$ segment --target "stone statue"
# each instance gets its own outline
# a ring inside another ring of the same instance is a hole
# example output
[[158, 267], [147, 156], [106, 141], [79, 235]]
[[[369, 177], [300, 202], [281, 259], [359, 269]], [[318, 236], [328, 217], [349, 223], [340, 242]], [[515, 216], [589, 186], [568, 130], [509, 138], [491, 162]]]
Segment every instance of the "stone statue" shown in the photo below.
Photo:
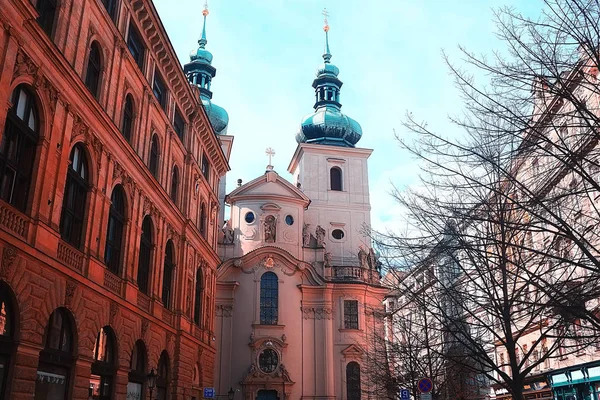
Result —
[[311, 235], [308, 229], [308, 227], [311, 225], [304, 222], [302, 234], [303, 242], [303, 247], [310, 247], [310, 239]]
[[290, 375], [289, 374], [283, 363], [279, 365], [279, 369], [276, 375], [283, 378], [283, 379], [287, 381], [291, 381]]
[[370, 248], [368, 256], [368, 260], [369, 269], [376, 269], [377, 267], [377, 261], [374, 250], [373, 248]]
[[360, 267], [365, 269], [369, 267], [368, 260], [368, 255], [364, 248], [361, 246], [360, 246], [358, 254], [359, 264]]
[[316, 236], [317, 243], [317, 247], [325, 247], [325, 241], [324, 243], [325, 235], [325, 229], [324, 229], [319, 225], [317, 225], [315, 234]]
[[329, 252], [325, 252], [324, 255], [324, 266], [327, 267], [331, 267], [331, 253]]
[[223, 243], [226, 244], [233, 244], [234, 238], [234, 232], [232, 228], [231, 227], [230, 220], [226, 221], [222, 229], [223, 235]]
[[264, 234], [265, 242], [270, 242], [272, 243], [276, 241], [276, 220], [274, 216], [270, 215], [265, 218], [264, 225]]

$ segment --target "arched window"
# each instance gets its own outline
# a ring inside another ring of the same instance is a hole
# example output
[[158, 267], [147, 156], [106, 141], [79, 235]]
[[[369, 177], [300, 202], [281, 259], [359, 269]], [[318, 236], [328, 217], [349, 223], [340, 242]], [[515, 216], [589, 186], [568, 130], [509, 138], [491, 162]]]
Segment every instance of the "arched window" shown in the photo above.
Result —
[[113, 390], [116, 370], [115, 361], [116, 350], [115, 341], [115, 336], [113, 331], [110, 327], [106, 326], [100, 330], [97, 336], [94, 348], [94, 362], [92, 366], [89, 389], [91, 393], [91, 398], [101, 400], [111, 399]]
[[153, 176], [158, 179], [158, 175], [159, 153], [159, 145], [157, 135], [153, 135], [152, 140], [150, 153], [149, 164], [149, 169]]
[[340, 168], [338, 167], [332, 167], [330, 170], [330, 184], [331, 190], [338, 191], [342, 191], [342, 172]]
[[99, 98], [101, 74], [102, 68], [101, 55], [101, 51], [100, 46], [96, 40], [91, 45], [88, 58], [88, 62], [86, 74], [85, 83], [87, 87], [90, 91], [97, 99]]
[[194, 302], [194, 313], [193, 318], [196, 325], [200, 326], [201, 321], [202, 309], [203, 286], [202, 277], [202, 270], [199, 266], [196, 273], [195, 291]]
[[142, 340], [137, 340], [133, 348], [130, 363], [129, 381], [127, 387], [127, 393], [131, 393], [135, 395], [131, 398], [136, 399], [142, 399], [144, 392], [144, 384], [146, 381], [146, 348]]
[[87, 193], [89, 188], [88, 179], [88, 168], [85, 153], [81, 145], [76, 144], [71, 152], [70, 163], [68, 169], [62, 209], [60, 229], [61, 237], [67, 242], [77, 248], [79, 248], [83, 242], [83, 226], [85, 213]]
[[124, 106], [123, 111], [123, 117], [122, 122], [121, 131], [123, 135], [127, 141], [131, 141], [133, 128], [134, 114], [134, 105], [132, 97], [129, 93], [126, 97]]
[[361, 400], [361, 386], [360, 369], [360, 365], [356, 362], [349, 362], [346, 367], [346, 380], [347, 400]]
[[169, 240], [166, 245], [165, 254], [163, 275], [162, 296], [162, 300], [164, 307], [169, 309], [171, 307], [172, 299], [172, 282], [175, 263], [175, 259], [173, 242]]
[[108, 13], [111, 19], [114, 21], [116, 16], [116, 10], [117, 0], [102, 0], [102, 2]]
[[278, 321], [278, 278], [276, 274], [270, 271], [263, 274], [261, 278], [260, 291], [260, 324], [265, 325], [277, 325]]
[[36, 156], [36, 150], [39, 139], [39, 121], [33, 93], [24, 85], [19, 85], [14, 89], [11, 100], [12, 106], [7, 115], [4, 131], [0, 145], [0, 198], [25, 213], [27, 207], [33, 169]]
[[142, 233], [140, 241], [140, 248], [138, 266], [137, 281], [139, 290], [148, 295], [149, 284], [149, 280], [151, 265], [151, 259], [153, 243], [152, 239], [153, 237], [153, 225], [150, 216], [146, 216], [143, 221], [142, 226]]
[[6, 283], [0, 281], [0, 398], [9, 398], [7, 390], [7, 384], [9, 375], [9, 371], [11, 363], [16, 346], [14, 339], [17, 326], [17, 322], [15, 319], [13, 303], [13, 293]]
[[156, 400], [167, 400], [167, 394], [169, 391], [169, 369], [169, 357], [167, 352], [164, 349], [160, 357], [158, 367], [158, 372], [156, 382]]
[[117, 185], [113, 190], [111, 197], [111, 203], [106, 237], [105, 264], [109, 270], [116, 275], [120, 275], [120, 269], [122, 253], [123, 235], [125, 220], [125, 195], [121, 185]]
[[59, 308], [51, 314], [46, 330], [44, 348], [40, 353], [34, 399], [37, 400], [65, 400], [72, 397], [70, 391], [71, 372], [74, 365], [74, 342], [72, 320], [70, 312], [63, 308]]
[[199, 230], [201, 234], [204, 238], [206, 238], [207, 230], [207, 223], [206, 206], [204, 202], [202, 202], [200, 208], [199, 226]]
[[171, 190], [170, 195], [173, 201], [173, 202], [177, 204], [177, 197], [179, 182], [179, 173], [178, 168], [175, 164], [172, 171]]
[[48, 36], [52, 36], [55, 22], [57, 9], [58, 9], [57, 0], [38, 0], [36, 6], [39, 16], [37, 20], [41, 27], [46, 33]]

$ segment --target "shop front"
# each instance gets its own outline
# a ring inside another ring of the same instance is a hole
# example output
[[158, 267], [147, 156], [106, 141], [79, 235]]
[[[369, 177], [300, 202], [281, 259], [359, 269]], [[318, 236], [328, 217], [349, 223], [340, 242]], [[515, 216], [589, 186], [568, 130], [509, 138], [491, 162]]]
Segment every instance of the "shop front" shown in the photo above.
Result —
[[600, 362], [594, 362], [592, 363], [582, 364], [558, 370], [548, 374], [548, 379], [551, 385], [555, 400], [600, 400]]
[[[536, 375], [527, 377], [526, 382], [523, 386], [523, 394], [525, 400], [541, 400], [545, 399], [549, 400], [553, 399], [551, 389], [546, 379], [546, 375]], [[507, 389], [498, 385], [499, 386], [494, 386], [495, 398], [497, 400], [512, 400], [512, 397]]]

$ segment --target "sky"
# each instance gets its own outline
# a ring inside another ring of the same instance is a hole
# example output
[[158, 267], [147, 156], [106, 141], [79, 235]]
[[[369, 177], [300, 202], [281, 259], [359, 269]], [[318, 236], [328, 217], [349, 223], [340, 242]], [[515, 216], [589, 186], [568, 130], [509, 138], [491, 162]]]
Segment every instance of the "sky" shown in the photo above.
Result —
[[[228, 134], [235, 136], [227, 181], [227, 193], [234, 189], [238, 178], [247, 182], [263, 174], [268, 163], [265, 148], [272, 147], [276, 153], [273, 162], [276, 172], [291, 180], [287, 168], [297, 145], [295, 136], [302, 118], [313, 111], [314, 91], [311, 85], [324, 51], [323, 10], [326, 6], [329, 16], [329, 38], [332, 62], [340, 68], [339, 78], [344, 82], [341, 92], [342, 112], [358, 121], [362, 126], [363, 136], [357, 146], [374, 150], [369, 162], [369, 173], [373, 228], [380, 230], [395, 230], [404, 224], [402, 210], [390, 195], [393, 185], [404, 188], [419, 184], [417, 162], [398, 146], [394, 134], [411, 137], [402, 124], [408, 111], [426, 122], [432, 130], [453, 135], [456, 128], [449, 123], [448, 116], [460, 114], [462, 107], [461, 100], [453, 85], [453, 80], [442, 58], [442, 50], [456, 63], [462, 62], [458, 44], [476, 53], [487, 54], [504, 46], [495, 36], [493, 10], [507, 5], [530, 15], [539, 13], [542, 0], [208, 0], [207, 48], [214, 56], [212, 65], [218, 70], [212, 82], [213, 102], [227, 109], [230, 119]], [[153, 0], [181, 63], [186, 64], [201, 34], [204, 0]]]

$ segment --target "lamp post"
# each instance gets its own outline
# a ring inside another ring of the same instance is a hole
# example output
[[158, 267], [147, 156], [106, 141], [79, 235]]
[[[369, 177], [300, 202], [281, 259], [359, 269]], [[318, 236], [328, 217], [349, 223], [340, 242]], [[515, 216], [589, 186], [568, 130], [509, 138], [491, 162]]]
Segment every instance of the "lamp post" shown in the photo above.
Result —
[[231, 387], [229, 391], [228, 392], [228, 400], [233, 400], [235, 395], [235, 392], [232, 387]]
[[152, 400], [153, 391], [155, 387], [156, 383], [157, 374], [155, 373], [154, 369], [151, 369], [151, 372], [147, 375], [146, 379], [147, 378], [148, 387], [150, 395], [150, 400]]

